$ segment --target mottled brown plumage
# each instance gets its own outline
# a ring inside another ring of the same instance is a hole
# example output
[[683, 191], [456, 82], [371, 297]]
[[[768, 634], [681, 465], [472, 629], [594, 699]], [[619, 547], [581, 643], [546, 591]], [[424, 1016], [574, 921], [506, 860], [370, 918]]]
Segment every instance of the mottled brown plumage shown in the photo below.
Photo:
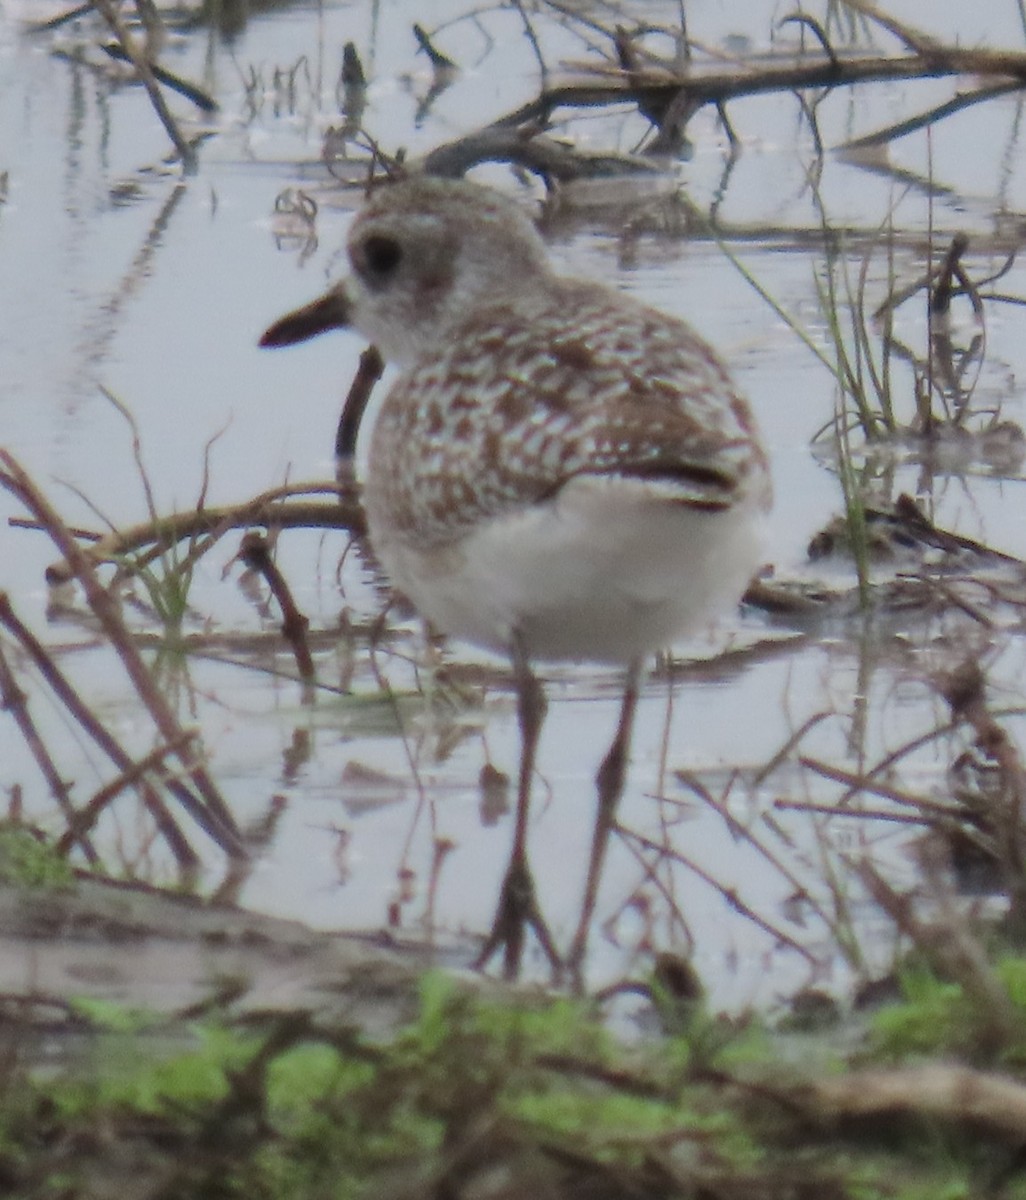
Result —
[[[324, 297], [271, 327], [263, 344], [287, 344], [334, 326], [354, 326], [402, 369], [375, 421], [364, 493], [371, 541], [392, 580], [440, 630], [510, 654], [516, 671], [523, 738], [517, 832], [499, 914], [485, 953], [505, 942], [508, 968], [519, 956], [518, 922], [531, 921], [554, 956], [534, 900], [525, 858], [526, 819], [534, 753], [545, 705], [530, 665], [534, 658], [594, 659], [629, 664], [618, 733], [599, 773], [600, 817], [593, 848], [585, 910], [590, 911], [610, 823], [622, 785], [642, 659], [736, 602], [757, 563], [760, 525], [770, 499], [767, 464], [750, 411], [715, 352], [685, 323], [600, 285], [555, 275], [540, 238], [518, 206], [494, 192], [462, 182], [415, 178], [377, 191], [352, 224], [348, 243], [352, 274]], [[583, 919], [569, 959], [579, 967], [587, 928]]]

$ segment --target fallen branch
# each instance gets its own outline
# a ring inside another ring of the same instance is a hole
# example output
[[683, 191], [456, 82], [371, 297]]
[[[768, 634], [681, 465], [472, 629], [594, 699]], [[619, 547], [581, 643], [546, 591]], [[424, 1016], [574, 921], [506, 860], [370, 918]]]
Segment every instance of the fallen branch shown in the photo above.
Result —
[[939, 1119], [960, 1127], [973, 1126], [1018, 1146], [1026, 1139], [1026, 1087], [1010, 1078], [961, 1066], [931, 1065], [915, 1068], [857, 1071], [837, 1076], [829, 1076], [805, 1085], [795, 1093], [814, 1125], [834, 1124], [856, 1120]]

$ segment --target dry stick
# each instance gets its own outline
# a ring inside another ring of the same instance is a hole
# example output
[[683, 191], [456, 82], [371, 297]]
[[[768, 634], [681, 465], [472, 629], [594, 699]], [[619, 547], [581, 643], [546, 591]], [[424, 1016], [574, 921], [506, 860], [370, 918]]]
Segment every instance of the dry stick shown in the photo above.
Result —
[[439, 51], [434, 45], [430, 37], [420, 24], [414, 23], [412, 29], [419, 46], [425, 53], [434, 68], [442, 70], [457, 70], [457, 64], [450, 58]]
[[301, 680], [307, 684], [316, 683], [316, 673], [307, 638], [309, 620], [299, 609], [294, 600], [287, 582], [272, 558], [267, 538], [256, 531], [249, 531], [244, 535], [238, 555], [249, 568], [259, 572], [266, 581], [282, 612], [282, 632], [292, 646]]
[[[821, 773], [829, 772], [829, 777], [849, 785], [848, 790], [837, 803], [842, 806], [851, 801], [860, 790], [875, 792], [880, 790], [873, 781], [874, 777], [891, 772], [903, 759], [935, 741], [953, 735], [963, 723], [960, 716], [912, 739], [887, 755], [863, 773], [846, 778], [840, 768], [831, 767], [808, 759], [804, 765]], [[1026, 716], [1026, 709], [1019, 707], [996, 709], [991, 715], [993, 719]], [[941, 817], [951, 816], [951, 811], [941, 806]], [[934, 802], [924, 801], [920, 798], [914, 803], [928, 806]], [[898, 799], [897, 795], [889, 798]]]
[[[88, 543], [97, 543], [105, 536], [93, 530], [75, 526], [68, 526], [69, 533], [78, 540]], [[12, 528], [38, 531], [42, 528], [38, 521], [27, 517], [12, 516], [8, 518], [7, 525]]]
[[[117, 651], [133, 685], [166, 742], [178, 745], [182, 729], [169, 704], [156, 686], [124, 622], [117, 604], [100, 583], [89, 557], [75, 542], [55, 510], [8, 451], [0, 449], [0, 461], [7, 470], [0, 473], [0, 484], [17, 497], [42, 523], [63, 556], [72, 566], [93, 612]], [[200, 805], [190, 796], [189, 811], [218, 845], [233, 857], [245, 858], [245, 850], [234, 818], [204, 765], [196, 756], [190, 738], [177, 754], [204, 801]]]
[[190, 175], [196, 168], [196, 150], [183, 136], [163, 97], [150, 65], [130, 34], [112, 0], [94, 0], [95, 7], [101, 14], [130, 60], [150, 98], [151, 104], [178, 152], [185, 172]]
[[28, 22], [25, 27], [27, 33], [39, 33], [53, 31], [91, 11], [93, 7], [93, 0], [86, 0], [86, 2], [78, 5], [49, 19], [36, 22]]
[[[834, 782], [843, 784], [849, 789], [837, 806], [843, 811], [845, 803], [860, 792], [876, 795], [922, 812], [944, 818], [959, 817], [959, 812], [955, 807], [914, 795], [882, 782], [875, 781], [870, 777], [872, 773], [856, 774], [839, 767], [801, 755], [798, 760], [800, 766]], [[775, 807], [789, 807], [782, 803], [775, 803]]]
[[998, 550], [972, 538], [939, 527], [932, 522], [913, 498], [906, 493], [901, 493], [894, 504], [894, 514], [924, 542], [947, 553], [963, 550], [979, 555], [987, 560], [1021, 568], [1026, 566], [1021, 558]]
[[[193, 545], [179, 563], [179, 571], [187, 571], [223, 537], [233, 529], [250, 524], [257, 524], [269, 529], [304, 528], [340, 529], [359, 535], [365, 527], [365, 519], [361, 508], [350, 518], [348, 506], [344, 500], [340, 503], [308, 501], [277, 505], [259, 513], [258, 519], [252, 522], [245, 520], [245, 506], [241, 506], [235, 511], [227, 510], [220, 521], [209, 528], [208, 536], [201, 539], [198, 535], [204, 512], [209, 510], [217, 516], [221, 510], [196, 509], [197, 529], [185, 535]], [[159, 557], [166, 547], [158, 544], [129, 564], [122, 564], [122, 569], [140, 570]], [[159, 517], [150, 528], [160, 537], [164, 521]], [[190, 514], [183, 514], [187, 522]], [[90, 553], [95, 553], [95, 548], [91, 548]]]
[[878, 821], [918, 826], [933, 826], [935, 820], [930, 817], [890, 811], [881, 809], [852, 809], [826, 804], [777, 798], [773, 802], [774, 809], [780, 811], [794, 811], [843, 818]]
[[549, 72], [536, 34], [530, 19], [525, 10], [521, 0], [512, 0], [512, 6], [519, 14], [525, 35], [531, 47], [539, 66], [541, 87], [544, 89], [547, 85]]
[[[25, 693], [21, 691], [1, 645], [0, 648], [0, 704], [11, 714], [52, 793], [66, 817], [70, 826], [75, 827], [77, 814], [69, 799], [70, 783], [62, 779], [58, 770], [42, 739], [28, 710]], [[99, 861], [99, 857], [86, 836], [79, 834], [75, 838], [81, 845], [89, 862], [95, 865]]]
[[735, 890], [723, 884], [695, 862], [674, 849], [663, 846], [642, 834], [618, 825], [617, 829], [622, 837], [660, 855], [669, 857], [692, 872], [722, 896], [733, 909], [782, 944], [798, 953], [812, 964], [818, 965], [818, 961], [812, 952], [781, 929], [773, 925], [743, 901]]
[[[658, 868], [668, 849], [668, 845], [661, 846], [653, 862], [649, 862], [640, 847], [632, 845], [629, 839], [624, 839], [625, 847], [642, 869], [645, 880], [651, 884], [662, 897], [669, 910], [671, 920], [687, 940], [689, 951], [694, 948], [694, 938], [681, 909], [679, 901], [671, 889], [670, 884], [659, 877]], [[629, 899], [620, 906], [621, 913], [627, 906]], [[614, 913], [610, 921], [617, 919]]]
[[[217, 111], [218, 105], [209, 94], [188, 81], [156, 64], [151, 64], [151, 69], [154, 79], [188, 99], [203, 112], [211, 113]], [[109, 56], [117, 61], [131, 61], [128, 54], [120, 44], [115, 43], [101, 46]]]
[[737, 841], [746, 841], [788, 884], [794, 893], [808, 895], [809, 903], [814, 912], [832, 933], [837, 933], [837, 922], [820, 902], [808, 894], [808, 890], [791, 868], [751, 829], [737, 820], [727, 806], [727, 792], [719, 800], [695, 777], [684, 772], [676, 772], [680, 783], [694, 792], [704, 804], [717, 814], [726, 826], [731, 836]]
[[765, 781], [782, 763], [786, 761], [804, 738], [815, 726], [834, 715], [833, 710], [821, 710], [809, 717], [789, 736], [777, 752], [752, 776], [751, 785], [753, 790], [761, 786]]
[[845, 6], [876, 23], [899, 39], [910, 49], [920, 54], [927, 55], [942, 49], [941, 44], [933, 37], [905, 23], [900, 22], [888, 14], [881, 11], [878, 6], [866, 0], [843, 0]]
[[818, 1126], [856, 1121], [861, 1129], [867, 1118], [878, 1119], [901, 1117], [918, 1121], [943, 1119], [959, 1129], [986, 1130], [1018, 1149], [1026, 1138], [1026, 1086], [1005, 1076], [961, 1066], [931, 1065], [920, 1067], [855, 1070], [841, 1076], [825, 1076], [797, 1087], [791, 1095], [805, 1107], [808, 1118]]
[[[0, 592], [0, 622], [17, 640], [30, 657], [56, 697], [97, 745], [125, 775], [134, 771], [137, 766], [84, 702], [54, 662], [51, 656], [30, 630], [16, 617], [6, 592]], [[199, 864], [200, 859], [178, 827], [157, 791], [146, 780], [140, 780], [139, 789], [144, 803], [181, 867], [191, 870]], [[93, 822], [84, 820], [88, 806], [75, 816], [75, 828], [81, 831], [89, 828]], [[166, 779], [166, 786], [177, 794], [188, 791], [180, 781]], [[167, 753], [167, 746], [160, 748], [161, 757]]]
[[487, 135], [491, 130], [549, 120], [556, 110], [566, 107], [599, 107], [630, 100], [640, 105], [667, 103], [683, 90], [696, 107], [769, 92], [856, 85], [860, 83], [967, 75], [1003, 76], [1022, 81], [1026, 80], [1026, 53], [940, 46], [927, 52], [901, 56], [839, 58], [837, 67], [826, 57], [812, 61], [800, 60], [752, 69], [724, 71], [696, 71], [685, 76], [666, 69], [638, 73], [633, 83], [619, 75], [603, 82], [573, 83], [550, 88], [483, 131]]
[[[137, 564], [143, 566], [174, 544], [208, 532], [211, 536], [208, 543], [203, 543], [203, 553], [228, 531], [241, 526], [260, 525], [280, 528], [337, 528], [360, 534], [366, 529], [362, 507], [349, 494], [349, 489], [334, 483], [327, 482], [289, 486], [270, 491], [242, 504], [189, 510], [171, 514], [103, 535], [84, 550], [91, 562], [115, 561], [149, 544], [154, 549]], [[70, 581], [75, 574], [67, 560], [51, 565], [47, 570], [47, 580], [52, 586]], [[328, 502], [304, 501], [282, 503], [280, 497], [322, 493], [335, 494], [339, 500]]]
[[[195, 736], [194, 731], [185, 730], [178, 745], [162, 744], [138, 761], [129, 763], [121, 775], [98, 790], [80, 812], [70, 819], [69, 828], [56, 843], [57, 854], [66, 854], [75, 840], [80, 840], [83, 832], [93, 827], [104, 809], [126, 788], [140, 786], [146, 773], [161, 767], [166, 757], [180, 750], [185, 741]], [[171, 844], [180, 865], [192, 871], [199, 865], [200, 859], [188, 844], [152, 788], [148, 788], [162, 811], [162, 818], [158, 818], [159, 831]], [[153, 806], [148, 802], [147, 806], [153, 813]]]

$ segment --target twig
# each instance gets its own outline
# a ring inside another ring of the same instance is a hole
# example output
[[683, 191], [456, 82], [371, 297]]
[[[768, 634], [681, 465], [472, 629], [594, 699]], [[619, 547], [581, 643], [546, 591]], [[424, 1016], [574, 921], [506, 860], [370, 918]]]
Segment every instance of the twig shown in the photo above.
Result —
[[[190, 82], [156, 64], [149, 65], [154, 79], [175, 91], [190, 101], [203, 112], [211, 113], [217, 111], [218, 104], [209, 94]], [[117, 61], [131, 62], [130, 56], [120, 43], [108, 43], [101, 47], [109, 56]]]
[[880, 10], [878, 6], [866, 0], [843, 0], [845, 6], [877, 24], [891, 33], [910, 49], [920, 54], [928, 55], [941, 48], [940, 43], [929, 35], [901, 22]]
[[838, 807], [842, 807], [860, 791], [891, 800], [898, 804], [941, 817], [958, 816], [951, 806], [926, 799], [901, 790], [883, 782], [873, 780], [869, 774], [855, 774], [837, 766], [803, 756], [798, 759], [800, 766], [822, 777], [844, 785], [849, 789]]
[[430, 37], [421, 25], [414, 23], [412, 28], [419, 47], [426, 54], [432, 65], [437, 70], [454, 71], [458, 69], [455, 62], [437, 49], [434, 45]]
[[[80, 840], [83, 834], [94, 826], [105, 808], [126, 788], [139, 786], [146, 774], [161, 767], [169, 755], [178, 753], [182, 746], [163, 744], [136, 762], [130, 762], [119, 776], [94, 793], [87, 804], [69, 820], [69, 828], [57, 841], [55, 849], [60, 854], [67, 854], [75, 840]], [[185, 840], [157, 796], [163, 818], [159, 821], [160, 831], [170, 843], [181, 865], [194, 870], [199, 864], [199, 858]], [[182, 741], [195, 737], [194, 731], [185, 730], [182, 734]], [[175, 836], [168, 838], [167, 823], [173, 827]], [[152, 814], [154, 806], [147, 804]]]
[[[117, 604], [97, 578], [92, 561], [69, 533], [59, 515], [8, 451], [0, 449], [0, 461], [6, 469], [0, 473], [0, 484], [18, 498], [39, 519], [66, 560], [83, 588], [89, 605], [115, 648], [132, 683], [165, 741], [178, 746], [182, 729], [168, 702], [154, 682], [124, 622]], [[234, 818], [204, 765], [193, 750], [194, 739], [187, 739], [177, 755], [199, 791], [203, 803], [191, 808], [191, 813], [213, 839], [231, 856], [245, 858], [245, 850]]]
[[783, 17], [777, 24], [778, 29], [789, 23], [796, 23], [809, 29], [816, 38], [836, 69], [840, 70], [841, 65], [837, 55], [822, 25], [815, 19], [807, 14], [799, 13]]
[[298, 609], [287, 582], [272, 558], [266, 536], [254, 531], [244, 534], [238, 555], [249, 568], [260, 573], [266, 581], [282, 612], [282, 632], [292, 646], [301, 679], [307, 684], [316, 683], [316, 673], [307, 638], [309, 619]]
[[575, 82], [543, 90], [539, 96], [495, 122], [496, 127], [520, 127], [534, 123], [545, 123], [561, 108], [598, 107], [634, 99], [637, 104], [667, 104], [683, 89], [696, 108], [773, 91], [789, 91], [906, 79], [937, 78], [956, 75], [1006, 76], [1022, 83], [1026, 76], [1026, 56], [1023, 52], [941, 46], [932, 42], [921, 51], [903, 56], [838, 56], [838, 66], [824, 54], [822, 60], [790, 59], [782, 63], [729, 71], [692, 69], [685, 77], [670, 69], [648, 69], [629, 79], [621, 73], [603, 81]]
[[693, 860], [672, 849], [658, 843], [637, 831], [617, 826], [622, 837], [661, 855], [666, 855], [692, 872], [719, 893], [736, 912], [750, 921], [780, 944], [794, 950], [814, 965], [817, 961], [812, 952], [784, 931], [771, 923], [742, 900], [736, 890], [723, 884]]
[[[3, 708], [11, 714], [27, 746], [70, 826], [76, 827], [77, 813], [69, 798], [71, 784], [62, 778], [28, 710], [25, 693], [21, 691], [3, 649], [0, 644], [0, 702]], [[77, 834], [75, 840], [79, 842], [89, 862], [95, 865], [100, 859], [85, 834]]]
[[[133, 770], [134, 765], [130, 757], [91, 711], [38, 640], [16, 615], [5, 592], [0, 592], [0, 623], [14, 636], [31, 659], [56, 697], [97, 745], [124, 774]], [[156, 790], [146, 780], [140, 780], [139, 788], [143, 801], [180, 865], [188, 871], [199, 865], [199, 858], [177, 826]], [[176, 794], [186, 807], [199, 803], [181, 781], [170, 778], [165, 781], [168, 789]], [[84, 811], [75, 818], [81, 828], [89, 828], [83, 824]]]
[[519, 14], [523, 25], [525, 34], [532, 49], [539, 66], [541, 88], [547, 87], [548, 77], [548, 69], [536, 34], [529, 17], [524, 8], [522, 0], [512, 0], [513, 6]]
[[183, 136], [163, 97], [151, 66], [126, 27], [113, 0], [93, 0], [94, 5], [111, 29], [137, 73], [141, 82], [146, 90], [155, 111], [179, 154], [185, 174], [193, 174], [196, 168], [196, 154], [194, 146]]
[[[347, 530], [357, 535], [365, 531], [365, 515], [350, 489], [332, 482], [291, 485], [272, 490], [241, 504], [188, 510], [164, 516], [104, 535], [82, 550], [93, 563], [116, 562], [145, 546], [152, 545], [152, 552], [133, 565], [140, 567], [176, 543], [206, 533], [211, 535], [209, 542], [203, 544], [203, 553], [229, 530], [243, 526], [258, 525], [268, 528], [322, 528]], [[47, 580], [52, 586], [68, 582], [75, 574], [69, 562], [65, 560], [47, 567]], [[284, 497], [333, 493], [339, 499], [328, 502], [298, 501], [294, 503], [282, 503]]]
[[913, 117], [850, 140], [836, 148], [839, 154], [851, 153], [889, 143], [908, 134], [930, 126], [947, 117], [978, 103], [1015, 91], [1022, 91], [1022, 80], [990, 84], [972, 91], [962, 93], [949, 100]]
[[[777, 798], [773, 802], [774, 809], [778, 811], [795, 811], [835, 817], [888, 822], [919, 826], [932, 825], [932, 819], [928, 817], [879, 809], [854, 809], [841, 806]], [[960, 815], [951, 810], [952, 817]]]

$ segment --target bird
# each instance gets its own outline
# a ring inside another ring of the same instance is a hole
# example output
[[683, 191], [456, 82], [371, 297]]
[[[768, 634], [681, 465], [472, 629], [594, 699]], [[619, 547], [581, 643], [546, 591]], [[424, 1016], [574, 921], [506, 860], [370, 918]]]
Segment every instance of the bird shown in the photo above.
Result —
[[[579, 981], [605, 853], [626, 778], [632, 729], [645, 662], [738, 603], [758, 566], [772, 497], [768, 458], [751, 409], [721, 358], [686, 322], [600, 282], [557, 274], [536, 225], [513, 197], [468, 180], [412, 174], [372, 190], [347, 232], [349, 273], [319, 298], [272, 323], [259, 341], [267, 348], [294, 344], [334, 328], [356, 330], [401, 372], [382, 401], [371, 434], [362, 493], [371, 545], [390, 582], [436, 631], [509, 656], [516, 690], [520, 756], [513, 844], [494, 921], [477, 962], [482, 967], [501, 949], [508, 978], [518, 974], [527, 931], [533, 929], [556, 974], [567, 967]], [[579, 925], [565, 957], [558, 952], [538, 905], [527, 853], [531, 784], [547, 704], [539, 666], [564, 661], [618, 665], [624, 681], [616, 732], [596, 774], [597, 812]]]

